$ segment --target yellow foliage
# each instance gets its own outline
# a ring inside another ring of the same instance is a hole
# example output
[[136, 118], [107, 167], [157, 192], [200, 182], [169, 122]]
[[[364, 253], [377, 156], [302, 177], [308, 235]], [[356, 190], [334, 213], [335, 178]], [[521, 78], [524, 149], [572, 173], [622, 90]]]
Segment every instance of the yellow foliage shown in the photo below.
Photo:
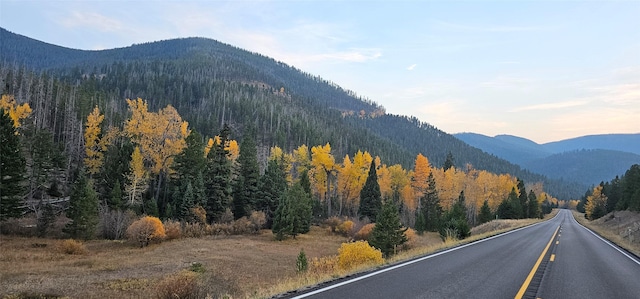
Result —
[[326, 201], [329, 191], [329, 176], [335, 169], [335, 161], [333, 156], [331, 153], [331, 147], [328, 142], [325, 146], [315, 146], [311, 148], [312, 157], [311, 160], [311, 164], [313, 167], [312, 178], [310, 175], [312, 186]]
[[593, 220], [602, 216], [606, 213], [606, 205], [608, 198], [602, 192], [603, 187], [599, 185], [593, 189], [592, 195], [588, 196], [585, 206], [585, 218]]
[[9, 115], [13, 122], [15, 129], [21, 126], [20, 120], [27, 118], [31, 114], [32, 110], [27, 102], [17, 106], [14, 96], [8, 95], [3, 95], [0, 99], [0, 108], [4, 110], [4, 113]]
[[382, 264], [384, 261], [381, 251], [369, 245], [367, 241], [357, 241], [350, 243], [343, 243], [338, 250], [338, 266], [342, 269], [347, 270], [362, 265], [371, 265]]
[[104, 115], [101, 115], [98, 107], [96, 106], [92, 112], [87, 117], [84, 134], [85, 146], [85, 154], [84, 163], [87, 168], [87, 170], [90, 174], [94, 174], [98, 173], [103, 163], [104, 156], [103, 151], [106, 150], [106, 145], [102, 144], [100, 136], [101, 132], [100, 125], [104, 119]]
[[354, 225], [355, 225], [353, 221], [349, 220], [346, 220], [336, 227], [336, 232], [346, 236], [350, 234], [353, 229]]
[[155, 240], [160, 240], [165, 239], [166, 235], [164, 226], [158, 217], [146, 216], [132, 223], [127, 229], [127, 235], [129, 239], [136, 241], [143, 247], [149, 244], [150, 241]]
[[338, 267], [338, 256], [329, 256], [327, 257], [323, 257], [319, 258], [315, 257], [310, 260], [310, 272], [313, 274], [320, 274], [335, 273]]
[[173, 163], [173, 157], [181, 152], [186, 146], [185, 138], [191, 132], [187, 129], [188, 123], [182, 120], [177, 111], [170, 105], [161, 110], [157, 113], [149, 112], [147, 102], [139, 98], [136, 100], [127, 99], [127, 103], [132, 114], [130, 119], [126, 120], [124, 130], [127, 136], [129, 136], [133, 142], [139, 146], [145, 161], [149, 163], [151, 173], [155, 174], [166, 173], [170, 172], [170, 167]]
[[407, 240], [402, 246], [403, 249], [406, 250], [410, 249], [414, 247], [415, 247], [417, 240], [418, 237], [416, 231], [413, 229], [409, 228], [405, 231], [404, 235], [406, 236]]
[[139, 199], [142, 194], [147, 188], [148, 174], [144, 166], [143, 156], [142, 155], [139, 147], [136, 146], [133, 151], [131, 156], [130, 167], [130, 173], [128, 176], [130, 183], [126, 186], [125, 190], [129, 196], [129, 202], [131, 205], [139, 203]]
[[374, 226], [375, 228], [375, 223], [370, 223], [365, 225], [355, 234], [354, 239], [359, 240], [368, 240], [370, 235], [373, 230]]
[[60, 251], [64, 253], [73, 255], [82, 254], [86, 253], [87, 250], [82, 242], [71, 239], [67, 239], [67, 240], [62, 241], [59, 246]]
[[431, 169], [427, 157], [423, 156], [422, 154], [418, 154], [415, 160], [415, 163], [413, 175], [411, 182], [412, 187], [414, 188], [415, 196], [419, 198], [423, 195], [428, 186], [428, 177], [431, 171]]
[[156, 292], [156, 298], [163, 299], [186, 298], [200, 298], [202, 294], [199, 294], [198, 277], [196, 272], [184, 270], [176, 274], [168, 276], [161, 280], [154, 288]]

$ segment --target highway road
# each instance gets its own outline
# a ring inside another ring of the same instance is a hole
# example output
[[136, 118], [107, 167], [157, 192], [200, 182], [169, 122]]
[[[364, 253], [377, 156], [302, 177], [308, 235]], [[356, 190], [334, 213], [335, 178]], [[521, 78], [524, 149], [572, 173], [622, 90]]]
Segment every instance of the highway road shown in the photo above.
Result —
[[544, 298], [640, 298], [640, 261], [613, 246], [578, 224], [569, 210], [561, 210], [554, 218], [535, 225], [403, 263], [315, 289], [302, 294], [295, 294], [292, 298]]

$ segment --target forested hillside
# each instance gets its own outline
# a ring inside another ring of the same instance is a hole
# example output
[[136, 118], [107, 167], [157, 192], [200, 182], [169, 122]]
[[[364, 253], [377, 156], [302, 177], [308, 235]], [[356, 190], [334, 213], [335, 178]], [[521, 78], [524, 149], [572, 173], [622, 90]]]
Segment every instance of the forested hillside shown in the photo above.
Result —
[[79, 147], [83, 120], [96, 105], [105, 115], [105, 126], [117, 125], [127, 118], [127, 107], [124, 99], [142, 98], [148, 101], [149, 110], [155, 111], [171, 104], [190, 125], [205, 136], [217, 135], [224, 123], [229, 124], [232, 138], [242, 140], [249, 127], [255, 132], [261, 169], [265, 169], [269, 147], [276, 145], [289, 152], [301, 144], [314, 145], [330, 143], [336, 156], [352, 155], [359, 150], [365, 150], [389, 164], [398, 163], [406, 168], [412, 168], [415, 155], [422, 153], [437, 165], [442, 165], [448, 152], [453, 156], [456, 166], [463, 168], [468, 164], [476, 168], [498, 173], [509, 173], [530, 182], [545, 181], [545, 190], [560, 198], [574, 197], [581, 188], [528, 173], [516, 166], [468, 146], [442, 131], [411, 118], [384, 114], [383, 108], [325, 80], [302, 72], [272, 59], [211, 40], [198, 38], [181, 39], [150, 43], [118, 49], [99, 51], [85, 51], [68, 49], [39, 42], [1, 29], [2, 42], [1, 93], [14, 95], [18, 103], [30, 103], [34, 109], [34, 123], [37, 129], [49, 129], [52, 139], [70, 158], [67, 164], [68, 171], [81, 160], [83, 152]]

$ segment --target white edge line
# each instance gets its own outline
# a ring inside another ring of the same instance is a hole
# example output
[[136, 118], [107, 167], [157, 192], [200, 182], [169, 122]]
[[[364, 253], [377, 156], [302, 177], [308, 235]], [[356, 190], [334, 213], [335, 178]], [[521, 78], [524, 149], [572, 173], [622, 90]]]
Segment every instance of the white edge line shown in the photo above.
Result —
[[541, 224], [553, 219], [557, 217], [560, 213], [557, 213], [554, 217], [548, 220], [540, 222], [503, 233], [469, 243], [452, 248], [409, 261], [382, 269], [368, 274], [351, 279], [306, 293], [291, 298], [294, 299], [298, 299], [307, 297], [327, 291], [336, 288], [355, 282], [377, 275], [415, 263], [419, 262], [441, 255], [474, 245], [500, 237]]
[[613, 244], [609, 241], [603, 238], [596, 233], [594, 232], [590, 229], [579, 223], [572, 214], [572, 218], [574, 222], [575, 222], [588, 232], [592, 234], [599, 239], [619, 252], [637, 264], [640, 265], [640, 261], [639, 261], [635, 258], [622, 250], [617, 246]]

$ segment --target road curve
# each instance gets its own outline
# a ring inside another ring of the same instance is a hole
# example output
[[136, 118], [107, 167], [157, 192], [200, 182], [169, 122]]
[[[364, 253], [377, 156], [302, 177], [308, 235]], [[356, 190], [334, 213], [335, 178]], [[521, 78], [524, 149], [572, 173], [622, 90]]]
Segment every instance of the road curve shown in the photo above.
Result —
[[[569, 211], [561, 210], [556, 217], [535, 225], [427, 256], [405, 263], [386, 268], [300, 294], [296, 294], [291, 298], [513, 298], [520, 293], [525, 297], [556, 298], [639, 298], [640, 286], [636, 281], [640, 275], [640, 263], [624, 255], [579, 225]], [[603, 280], [601, 273], [611, 276]], [[553, 253], [555, 261], [549, 261]], [[597, 263], [587, 263], [591, 259]], [[608, 290], [614, 286], [617, 290]], [[607, 266], [613, 260], [614, 264]], [[585, 283], [591, 284], [585, 288]], [[598, 267], [604, 268], [603, 272]]]

